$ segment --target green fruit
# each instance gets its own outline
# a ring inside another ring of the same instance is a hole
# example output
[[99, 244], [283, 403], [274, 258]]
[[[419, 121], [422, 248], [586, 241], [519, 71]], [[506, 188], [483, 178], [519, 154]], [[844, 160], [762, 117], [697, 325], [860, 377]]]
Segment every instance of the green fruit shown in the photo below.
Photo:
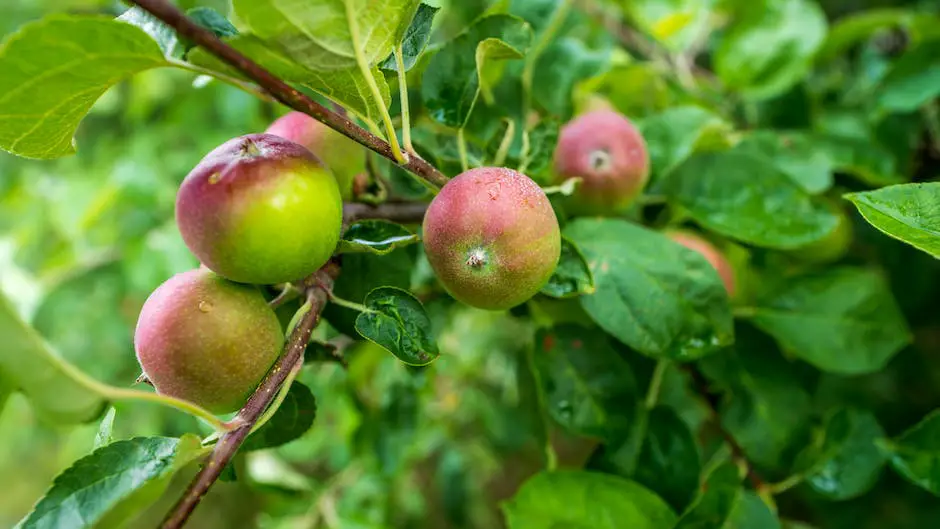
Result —
[[188, 247], [205, 266], [232, 281], [257, 284], [273, 284], [299, 280], [313, 273], [330, 258], [339, 240], [342, 220], [342, 202], [335, 179], [306, 148], [277, 136], [266, 134], [253, 134], [230, 140], [208, 154], [181, 184], [176, 203], [177, 224]]
[[331, 170], [337, 181], [342, 197], [346, 200], [351, 198], [354, 178], [365, 171], [366, 151], [364, 147], [306, 114], [299, 112], [290, 112], [273, 122], [265, 133], [276, 135], [307, 147], [316, 156]]
[[453, 297], [471, 306], [492, 310], [503, 310], [519, 305], [535, 295], [551, 276], [559, 260], [561, 239], [558, 222], [550, 203], [543, 190], [525, 175], [506, 168], [483, 167], [466, 171], [449, 181], [431, 203], [424, 218], [423, 231], [425, 249], [429, 261], [439, 280]]
[[574, 194], [565, 201], [566, 210], [573, 215], [613, 214], [623, 211], [639, 196], [649, 179], [650, 163], [647, 146], [641, 134], [627, 118], [613, 110], [596, 110], [576, 117], [562, 128], [554, 155], [556, 183], [561, 183], [570, 178], [579, 177], [583, 179]]
[[204, 268], [175, 275], [157, 288], [146, 301], [139, 316], [134, 339], [136, 355], [145, 375], [159, 393], [190, 401], [215, 413], [227, 413], [239, 409], [263, 378], [280, 353], [284, 338], [279, 321], [256, 287], [231, 282]]
[[833, 205], [832, 210], [838, 217], [838, 222], [835, 229], [831, 233], [821, 240], [803, 247], [787, 252], [791, 256], [802, 261], [813, 264], [826, 264], [840, 260], [848, 251], [853, 241], [854, 235], [851, 220], [845, 211]]
[[669, 238], [687, 248], [697, 252], [703, 256], [716, 270], [724, 285], [730, 297], [735, 295], [736, 288], [735, 273], [734, 269], [724, 254], [709, 242], [700, 236], [691, 232], [683, 231], [673, 231], [666, 234]]

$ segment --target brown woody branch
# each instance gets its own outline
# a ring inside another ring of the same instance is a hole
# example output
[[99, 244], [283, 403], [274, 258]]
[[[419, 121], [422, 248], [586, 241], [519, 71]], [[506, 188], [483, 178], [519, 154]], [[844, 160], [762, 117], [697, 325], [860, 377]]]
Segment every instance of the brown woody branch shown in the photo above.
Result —
[[[398, 164], [389, 143], [359, 126], [346, 117], [328, 109], [294, 88], [218, 38], [214, 33], [190, 20], [183, 12], [165, 0], [129, 0], [173, 28], [178, 34], [200, 46], [256, 83], [279, 102], [293, 109], [311, 116], [369, 149]], [[449, 180], [446, 176], [415, 153], [407, 153], [407, 161], [398, 165], [437, 187], [441, 187]]]
[[362, 203], [344, 203], [344, 221], [347, 223], [363, 219], [382, 219], [405, 224], [422, 223], [428, 204], [423, 202], [387, 202], [375, 206]]
[[755, 490], [761, 491], [766, 487], [764, 479], [754, 470], [753, 465], [747, 458], [743, 449], [734, 437], [722, 426], [718, 405], [721, 396], [713, 391], [706, 377], [694, 365], [686, 364], [681, 368], [688, 373], [692, 380], [694, 389], [703, 399], [709, 408], [710, 421], [730, 448], [733, 459], [743, 465], [746, 471], [746, 476], [751, 483]]
[[294, 366], [303, 361], [304, 352], [313, 330], [318, 324], [320, 315], [328, 300], [328, 293], [340, 269], [334, 262], [330, 262], [303, 283], [304, 292], [311, 306], [290, 335], [282, 354], [232, 422], [236, 427], [221, 436], [214, 449], [200, 471], [190, 484], [185, 494], [168, 514], [161, 525], [162, 529], [178, 529], [182, 527], [248, 436], [255, 424], [275, 398]]

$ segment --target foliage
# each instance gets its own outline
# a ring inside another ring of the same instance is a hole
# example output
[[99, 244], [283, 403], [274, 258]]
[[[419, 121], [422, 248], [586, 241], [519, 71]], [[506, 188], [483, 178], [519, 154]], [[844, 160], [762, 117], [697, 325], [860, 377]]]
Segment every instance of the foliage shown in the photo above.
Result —
[[[562, 255], [554, 274], [533, 299], [508, 311], [480, 311], [451, 300], [434, 276], [421, 245], [421, 212], [438, 188], [375, 151], [356, 180], [334, 261], [340, 275], [327, 286], [321, 278], [261, 287], [286, 331], [315, 311], [297, 293], [323, 288], [326, 306], [304, 355], [252, 432], [190, 521], [191, 527], [512, 528], [919, 528], [940, 525], [940, 260], [940, 7], [930, 0], [630, 0], [307, 0], [176, 1], [191, 19], [306, 95], [346, 112], [351, 123], [430, 163], [448, 177], [483, 164], [512, 167], [544, 186], [562, 226]], [[178, 183], [206, 153], [230, 138], [262, 131], [285, 109], [249, 77], [138, 7], [100, 0], [12, 0], [0, 20], [0, 160], [0, 470], [10, 483], [0, 500], [0, 525], [23, 527], [151, 527], [164, 517], [233, 424], [133, 383], [139, 373], [132, 342], [134, 323], [148, 294], [171, 275], [198, 267], [172, 219]], [[647, 143], [652, 176], [641, 198], [621, 215], [578, 217], [565, 211], [564, 196], [579, 192], [576, 179], [551, 188], [559, 128], [578, 114], [598, 108], [615, 109], [635, 123]], [[709, 261], [663, 234], [676, 228], [701, 233], [734, 267], [736, 289], [730, 296]], [[845, 215], [852, 241], [842, 254], [815, 255], [830, 242]]]

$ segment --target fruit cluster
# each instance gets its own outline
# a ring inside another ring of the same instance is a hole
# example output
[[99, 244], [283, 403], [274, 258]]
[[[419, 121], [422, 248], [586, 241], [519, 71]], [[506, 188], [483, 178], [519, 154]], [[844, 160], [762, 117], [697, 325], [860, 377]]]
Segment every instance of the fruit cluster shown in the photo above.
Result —
[[[311, 275], [329, 260], [339, 240], [342, 223], [342, 196], [350, 190], [357, 153], [364, 166], [364, 154], [354, 143], [301, 114], [290, 114], [275, 122], [267, 132], [234, 138], [209, 153], [182, 182], [176, 200], [176, 221], [185, 243], [202, 264], [199, 269], [177, 274], [155, 290], [143, 306], [135, 334], [135, 351], [146, 378], [159, 393], [191, 401], [217, 414], [238, 410], [278, 357], [285, 338], [280, 322], [257, 286], [293, 282]], [[311, 151], [337, 163], [333, 172]]]
[[[201, 262], [202, 268], [176, 275], [153, 292], [142, 309], [135, 336], [135, 350], [145, 376], [158, 392], [191, 401], [217, 414], [238, 410], [277, 358], [285, 337], [278, 319], [257, 286], [295, 282], [313, 274], [332, 257], [341, 235], [344, 199], [351, 198], [354, 179], [365, 169], [365, 152], [352, 141], [303, 114], [294, 112], [275, 121], [266, 133], [237, 137], [211, 151], [182, 182], [176, 201], [176, 221], [186, 245]], [[555, 211], [545, 192], [529, 177], [508, 168], [482, 167], [468, 170], [449, 181], [431, 201], [423, 221], [423, 242], [429, 263], [445, 289], [458, 301], [483, 309], [504, 310], [525, 302], [542, 288], [555, 270], [561, 254], [561, 234]], [[649, 180], [650, 161], [644, 138], [627, 118], [609, 109], [581, 114], [562, 129], [553, 160], [557, 184], [577, 176], [581, 185], [560, 203], [569, 215], [616, 215], [632, 205]], [[730, 293], [734, 293], [734, 277], [728, 262], [712, 244], [690, 232], [668, 233], [674, 241], [700, 253], [715, 267]]]

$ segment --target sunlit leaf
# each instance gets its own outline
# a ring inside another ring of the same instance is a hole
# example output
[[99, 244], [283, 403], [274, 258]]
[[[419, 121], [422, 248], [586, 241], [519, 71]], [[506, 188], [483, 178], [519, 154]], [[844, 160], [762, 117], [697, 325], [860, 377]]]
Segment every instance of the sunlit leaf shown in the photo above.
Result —
[[73, 373], [76, 369], [53, 351], [33, 329], [23, 322], [5, 297], [0, 294], [0, 336], [4, 337], [0, 348], [0, 371], [5, 379], [10, 379], [17, 389], [25, 393], [38, 414], [51, 421], [68, 424], [85, 422], [94, 419], [104, 410], [104, 401], [100, 396], [75, 380]]
[[56, 15], [25, 25], [17, 32], [8, 36], [0, 46], [0, 141], [0, 148], [17, 155], [32, 158], [54, 158], [74, 153], [73, 136], [79, 123], [102, 94], [116, 83], [134, 74], [148, 69], [166, 65], [163, 53], [155, 41], [139, 28], [121, 21], [102, 17]]
[[886, 234], [907, 243], [940, 259], [940, 183], [918, 183], [892, 186], [870, 191], [850, 194], [845, 197], [852, 201], [867, 221]]
[[714, 57], [715, 71], [728, 86], [756, 99], [763, 99], [778, 95], [800, 80], [810, 69], [813, 56], [823, 44], [827, 29], [826, 17], [819, 5], [812, 0], [787, 0], [767, 3], [735, 22], [723, 37]]
[[175, 472], [204, 452], [199, 445], [199, 439], [193, 435], [179, 439], [164, 437], [142, 437], [110, 444], [79, 460], [57, 477], [49, 491], [17, 527], [23, 529], [52, 527], [71, 528], [87, 528], [124, 522], [157, 499], [169, 484], [169, 480]]
[[663, 500], [647, 489], [632, 481], [615, 476], [599, 473], [566, 471], [562, 472], [542, 472], [527, 480], [511, 500], [502, 505], [510, 529], [553, 529], [564, 528], [619, 529], [625, 527], [633, 529], [671, 529], [677, 517]]

